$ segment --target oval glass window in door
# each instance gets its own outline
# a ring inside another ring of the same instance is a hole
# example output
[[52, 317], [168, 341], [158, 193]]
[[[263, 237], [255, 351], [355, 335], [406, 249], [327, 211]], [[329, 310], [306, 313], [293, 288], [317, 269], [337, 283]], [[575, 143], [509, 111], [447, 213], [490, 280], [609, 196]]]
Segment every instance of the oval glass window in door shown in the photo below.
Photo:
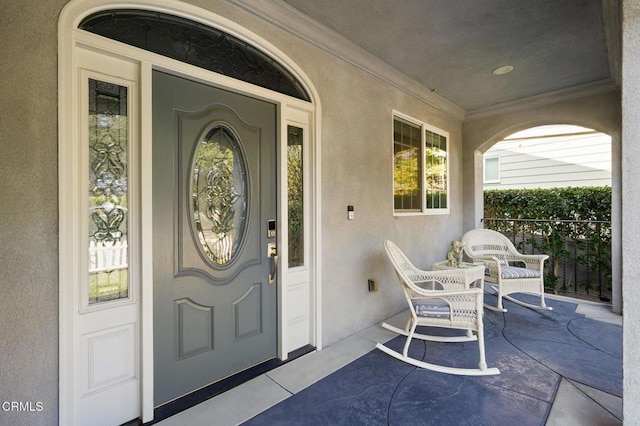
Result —
[[245, 160], [240, 145], [239, 139], [231, 128], [223, 124], [216, 124], [208, 131], [196, 147], [190, 175], [192, 213], [191, 218], [195, 236], [200, 241], [197, 245], [206, 259], [212, 266], [223, 267], [233, 262], [242, 244], [248, 209], [248, 185]]

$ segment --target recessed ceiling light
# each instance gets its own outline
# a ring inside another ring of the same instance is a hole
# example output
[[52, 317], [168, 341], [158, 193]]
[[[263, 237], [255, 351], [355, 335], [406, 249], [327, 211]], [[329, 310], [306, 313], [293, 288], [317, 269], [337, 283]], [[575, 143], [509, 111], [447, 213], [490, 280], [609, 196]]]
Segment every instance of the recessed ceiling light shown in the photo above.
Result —
[[514, 67], [510, 65], [505, 65], [497, 68], [492, 71], [493, 75], [503, 75], [511, 72], [512, 70], [513, 72]]

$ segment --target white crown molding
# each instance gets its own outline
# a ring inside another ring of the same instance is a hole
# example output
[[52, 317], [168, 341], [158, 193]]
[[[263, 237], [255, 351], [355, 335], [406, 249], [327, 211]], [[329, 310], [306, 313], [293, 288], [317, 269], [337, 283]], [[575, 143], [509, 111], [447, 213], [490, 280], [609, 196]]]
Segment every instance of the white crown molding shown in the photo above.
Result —
[[595, 81], [533, 96], [519, 99], [469, 111], [466, 114], [465, 121], [469, 121], [496, 115], [500, 115], [539, 107], [573, 99], [614, 91], [619, 89], [618, 85], [610, 79], [603, 79]]
[[402, 73], [392, 66], [336, 32], [321, 24], [289, 5], [283, 0], [227, 0], [231, 3], [268, 22], [280, 29], [338, 58], [421, 101], [459, 120], [468, 121], [499, 114], [505, 114], [596, 94], [619, 90], [619, 85], [616, 80], [615, 60], [617, 43], [619, 14], [616, 5], [617, 0], [606, 0], [603, 6], [607, 30], [607, 37], [612, 77], [541, 94], [467, 111], [437, 94], [415, 80]]
[[435, 108], [459, 120], [465, 120], [465, 111], [450, 101], [434, 93], [428, 88], [402, 73], [395, 68], [334, 31], [319, 23], [281, 0], [227, 0], [256, 16], [322, 50], [356, 67], [378, 79]]

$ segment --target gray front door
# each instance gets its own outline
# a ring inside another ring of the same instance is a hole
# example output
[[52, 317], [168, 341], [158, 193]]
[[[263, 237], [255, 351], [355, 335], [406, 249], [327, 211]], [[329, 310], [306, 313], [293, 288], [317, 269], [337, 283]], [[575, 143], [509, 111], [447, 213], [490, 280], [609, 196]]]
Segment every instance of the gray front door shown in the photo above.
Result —
[[159, 405], [276, 356], [277, 333], [276, 286], [274, 281], [275, 259], [268, 257], [268, 246], [276, 242], [274, 233], [268, 233], [268, 222], [276, 220], [276, 108], [273, 104], [160, 72], [153, 71], [153, 231], [155, 406]]

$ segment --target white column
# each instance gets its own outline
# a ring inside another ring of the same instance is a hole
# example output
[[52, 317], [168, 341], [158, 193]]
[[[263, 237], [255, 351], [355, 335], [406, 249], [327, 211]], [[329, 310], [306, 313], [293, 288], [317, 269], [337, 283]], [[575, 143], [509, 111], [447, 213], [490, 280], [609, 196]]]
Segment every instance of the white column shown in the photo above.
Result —
[[640, 319], [640, 264], [638, 260], [640, 253], [640, 191], [638, 187], [640, 183], [640, 84], [640, 0], [623, 0], [622, 39], [622, 146], [621, 170], [622, 174], [622, 257], [623, 323], [623, 366], [624, 420], [625, 424], [640, 424], [640, 405], [633, 401], [640, 401], [640, 328], [636, 319]]

